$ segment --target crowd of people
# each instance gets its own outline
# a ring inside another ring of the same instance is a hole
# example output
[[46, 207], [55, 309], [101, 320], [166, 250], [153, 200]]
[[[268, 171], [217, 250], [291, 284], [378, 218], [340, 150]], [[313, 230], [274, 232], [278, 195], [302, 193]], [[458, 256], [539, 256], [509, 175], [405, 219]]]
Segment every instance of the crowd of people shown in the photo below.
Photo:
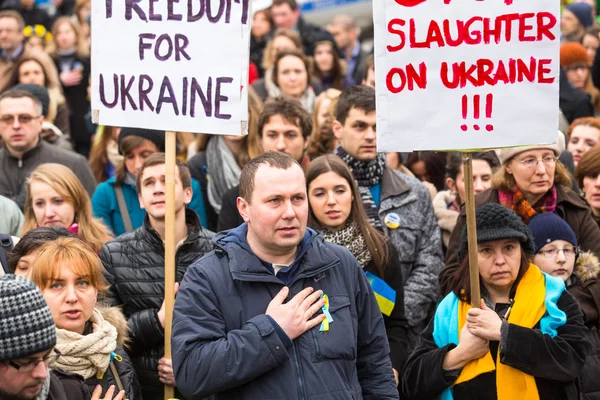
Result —
[[472, 309], [465, 207], [465, 159], [461, 153], [379, 153], [377, 147], [374, 56], [352, 15], [336, 15], [324, 29], [305, 20], [295, 0], [273, 0], [271, 7], [254, 11], [250, 45], [247, 136], [177, 133], [175, 188], [175, 300], [171, 340], [172, 358], [165, 357], [166, 306], [165, 301], [166, 179], [165, 132], [151, 129], [93, 125], [90, 116], [90, 0], [58, 0], [52, 14], [31, 0], [2, 3], [0, 20], [0, 400], [116, 400], [163, 399], [163, 385], [173, 386], [178, 399], [600, 399], [600, 118], [600, 30], [593, 1], [575, 1], [563, 6], [561, 24], [559, 125], [555, 143], [470, 153], [476, 206], [477, 244], [481, 307]]

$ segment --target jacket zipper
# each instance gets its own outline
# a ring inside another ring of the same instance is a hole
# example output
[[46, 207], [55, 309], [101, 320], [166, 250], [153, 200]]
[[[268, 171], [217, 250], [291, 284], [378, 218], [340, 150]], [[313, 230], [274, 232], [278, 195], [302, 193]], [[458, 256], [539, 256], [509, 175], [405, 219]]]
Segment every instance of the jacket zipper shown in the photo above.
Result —
[[294, 352], [295, 365], [297, 370], [298, 376], [298, 385], [299, 399], [302, 400], [306, 399], [304, 381], [303, 381], [301, 368], [299, 360], [299, 354], [296, 343], [292, 341], [292, 345]]

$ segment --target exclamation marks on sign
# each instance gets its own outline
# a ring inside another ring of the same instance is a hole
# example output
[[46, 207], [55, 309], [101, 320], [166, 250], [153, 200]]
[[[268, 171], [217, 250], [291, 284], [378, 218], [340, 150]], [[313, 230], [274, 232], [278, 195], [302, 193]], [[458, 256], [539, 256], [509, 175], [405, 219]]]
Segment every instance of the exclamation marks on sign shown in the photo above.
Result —
[[[481, 109], [481, 95], [474, 95], [472, 100], [473, 108], [473, 119], [478, 120], [480, 119]], [[490, 93], [485, 96], [485, 118], [489, 120], [492, 116], [493, 106], [493, 94]], [[462, 95], [462, 116], [463, 120], [467, 120], [469, 107], [469, 99], [467, 95]], [[487, 124], [484, 128], [488, 131], [493, 131], [494, 128], [492, 124]], [[465, 124], [461, 125], [461, 131], [467, 131], [469, 127]], [[481, 129], [479, 124], [473, 124], [473, 129], [477, 131]]]

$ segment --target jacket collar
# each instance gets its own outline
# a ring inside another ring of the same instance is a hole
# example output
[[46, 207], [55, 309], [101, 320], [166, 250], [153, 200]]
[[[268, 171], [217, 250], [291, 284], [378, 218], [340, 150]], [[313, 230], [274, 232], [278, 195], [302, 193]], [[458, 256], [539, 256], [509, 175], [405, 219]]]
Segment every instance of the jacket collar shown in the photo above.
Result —
[[[187, 229], [188, 229], [188, 235], [184, 243], [185, 244], [195, 241], [199, 236], [202, 229], [199, 218], [194, 210], [186, 208], [185, 212]], [[151, 226], [147, 213], [144, 218], [144, 223], [141, 229], [145, 237], [149, 239], [156, 248], [163, 248], [163, 242], [157, 231]]]
[[381, 199], [382, 201], [388, 198], [397, 196], [403, 194], [411, 189], [411, 185], [402, 177], [398, 173], [388, 166], [385, 166], [384, 173], [382, 179], [382, 186]]
[[[237, 228], [217, 234], [213, 239], [213, 245], [217, 248], [217, 253], [226, 254], [229, 260], [229, 267], [234, 279], [245, 281], [281, 283], [281, 280], [271, 273], [263, 263], [251, 250], [246, 240], [246, 236], [248, 228], [246, 222]], [[287, 269], [294, 274], [294, 281], [304, 278], [319, 275], [339, 262], [339, 258], [327, 249], [322, 237], [314, 230], [307, 228], [304, 237], [298, 246], [298, 252], [295, 260]]]
[[[23, 160], [31, 158], [38, 155], [42, 150], [45, 144], [43, 139], [39, 135], [38, 138], [38, 144], [23, 154], [20, 160]], [[6, 146], [6, 144], [4, 144], [4, 150], [8, 156], [9, 157], [15, 160], [19, 160], [20, 159], [12, 155]]]

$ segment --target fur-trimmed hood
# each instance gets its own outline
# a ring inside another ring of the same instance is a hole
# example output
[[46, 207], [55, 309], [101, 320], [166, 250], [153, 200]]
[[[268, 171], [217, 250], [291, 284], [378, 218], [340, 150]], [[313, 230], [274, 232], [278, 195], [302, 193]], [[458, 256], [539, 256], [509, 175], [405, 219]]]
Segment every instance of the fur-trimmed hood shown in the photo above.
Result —
[[110, 307], [102, 305], [97, 305], [96, 308], [101, 313], [105, 320], [115, 327], [117, 331], [117, 343], [120, 347], [127, 348], [127, 345], [130, 339], [129, 336], [129, 331], [127, 321], [123, 313], [119, 307]]
[[440, 191], [435, 197], [433, 201], [434, 212], [441, 230], [443, 242], [446, 247], [448, 247], [449, 238], [456, 224], [459, 213], [456, 211], [448, 209], [448, 204], [453, 202], [456, 196], [449, 191]]
[[582, 283], [591, 279], [596, 278], [600, 275], [600, 261], [598, 257], [591, 252], [581, 252], [578, 258], [574, 269], [574, 273], [577, 277]]

